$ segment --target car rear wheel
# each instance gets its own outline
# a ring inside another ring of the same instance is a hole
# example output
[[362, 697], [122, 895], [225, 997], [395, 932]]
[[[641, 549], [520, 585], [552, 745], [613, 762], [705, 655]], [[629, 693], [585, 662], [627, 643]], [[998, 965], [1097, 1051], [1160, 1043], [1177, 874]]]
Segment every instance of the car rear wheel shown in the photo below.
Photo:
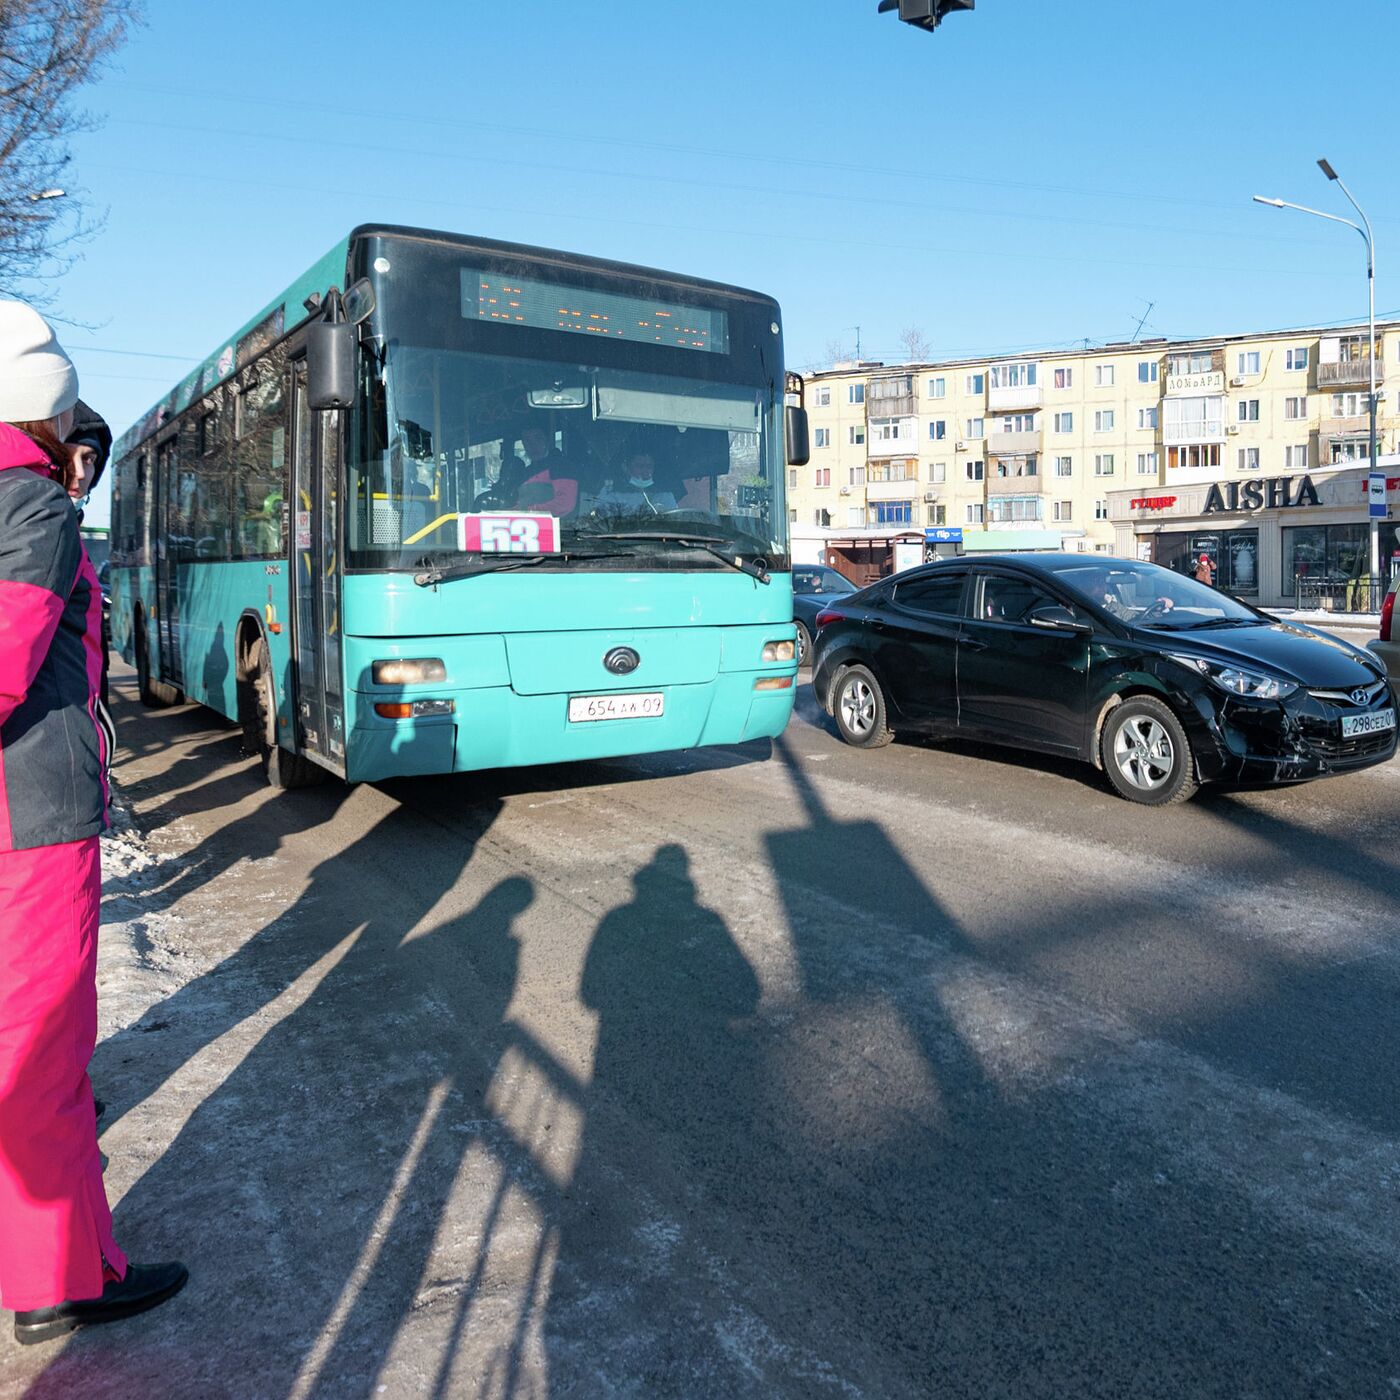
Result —
[[888, 744], [894, 736], [888, 725], [885, 700], [879, 682], [865, 666], [855, 665], [842, 672], [835, 683], [832, 694], [832, 710], [840, 736], [846, 743], [856, 747], [873, 748]]
[[1166, 805], [1187, 800], [1195, 793], [1197, 782], [1194, 756], [1181, 722], [1168, 706], [1152, 697], [1138, 696], [1124, 702], [1113, 709], [1103, 727], [1100, 749], [1101, 760], [1112, 787], [1121, 797], [1146, 805]]
[[812, 640], [806, 625], [799, 621], [796, 626], [797, 661], [799, 669], [810, 666]]

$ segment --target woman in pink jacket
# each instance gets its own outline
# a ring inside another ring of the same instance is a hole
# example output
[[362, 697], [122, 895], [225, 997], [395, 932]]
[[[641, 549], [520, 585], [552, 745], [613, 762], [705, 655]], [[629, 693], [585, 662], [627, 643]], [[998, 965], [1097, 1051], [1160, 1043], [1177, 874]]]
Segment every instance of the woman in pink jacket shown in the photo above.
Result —
[[88, 1066], [96, 1038], [96, 951], [100, 892], [99, 833], [106, 825], [106, 774], [112, 735], [97, 698], [101, 672], [101, 597], [96, 575], [81, 546], [76, 515], [64, 485], [71, 458], [65, 447], [79, 388], [74, 368], [42, 317], [21, 303], [0, 300], [0, 1304], [14, 1311], [16, 1338], [28, 1344], [147, 1310], [177, 1293], [188, 1277], [183, 1265], [131, 1266], [115, 1242], [101, 1168]]

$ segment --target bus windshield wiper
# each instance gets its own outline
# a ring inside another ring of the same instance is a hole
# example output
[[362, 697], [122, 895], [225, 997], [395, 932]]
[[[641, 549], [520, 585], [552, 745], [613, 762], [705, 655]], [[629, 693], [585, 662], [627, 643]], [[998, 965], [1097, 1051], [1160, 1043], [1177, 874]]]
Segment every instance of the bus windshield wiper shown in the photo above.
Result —
[[700, 550], [709, 554], [723, 563], [765, 584], [771, 582], [766, 558], [761, 555], [751, 558], [727, 552], [722, 546], [733, 548], [732, 542], [724, 537], [718, 536], [682, 534], [658, 531], [630, 531], [590, 534], [589, 538], [620, 541], [652, 542], [674, 544], [682, 548]]
[[535, 553], [531, 554], [507, 554], [489, 559], [478, 556], [470, 562], [448, 565], [438, 565], [415, 574], [413, 582], [420, 587], [429, 587], [462, 578], [536, 565], [548, 559], [562, 557], [556, 554]]

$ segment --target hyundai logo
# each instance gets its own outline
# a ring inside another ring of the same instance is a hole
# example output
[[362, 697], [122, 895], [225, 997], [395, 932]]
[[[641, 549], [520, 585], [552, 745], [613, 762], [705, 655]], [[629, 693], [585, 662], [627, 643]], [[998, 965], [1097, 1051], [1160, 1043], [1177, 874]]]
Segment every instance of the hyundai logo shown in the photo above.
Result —
[[1367, 703], [1370, 693], [1368, 688], [1357, 688], [1350, 692], [1350, 698], [1355, 704], [1360, 705]]
[[619, 646], [608, 650], [603, 659], [603, 666], [612, 674], [622, 676], [630, 674], [638, 668], [641, 658], [634, 649], [624, 646]]

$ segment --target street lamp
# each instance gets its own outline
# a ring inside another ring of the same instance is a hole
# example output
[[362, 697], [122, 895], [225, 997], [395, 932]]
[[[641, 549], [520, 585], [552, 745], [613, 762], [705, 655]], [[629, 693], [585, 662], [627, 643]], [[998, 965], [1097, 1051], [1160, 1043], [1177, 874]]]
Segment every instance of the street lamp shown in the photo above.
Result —
[[[1369, 219], [1328, 161], [1322, 157], [1316, 162], [1328, 180], [1336, 183], [1360, 216], [1362, 224], [1319, 210], [1278, 199], [1253, 196], [1254, 202], [1281, 209], [1287, 208], [1343, 224], [1357, 231], [1365, 240], [1367, 255], [1368, 303], [1369, 427], [1369, 471], [1374, 472], [1377, 467], [1377, 403], [1374, 301], [1374, 241]], [[1379, 521], [1373, 518], [1370, 522], [1370, 572], [1380, 586], [1380, 538]]]

